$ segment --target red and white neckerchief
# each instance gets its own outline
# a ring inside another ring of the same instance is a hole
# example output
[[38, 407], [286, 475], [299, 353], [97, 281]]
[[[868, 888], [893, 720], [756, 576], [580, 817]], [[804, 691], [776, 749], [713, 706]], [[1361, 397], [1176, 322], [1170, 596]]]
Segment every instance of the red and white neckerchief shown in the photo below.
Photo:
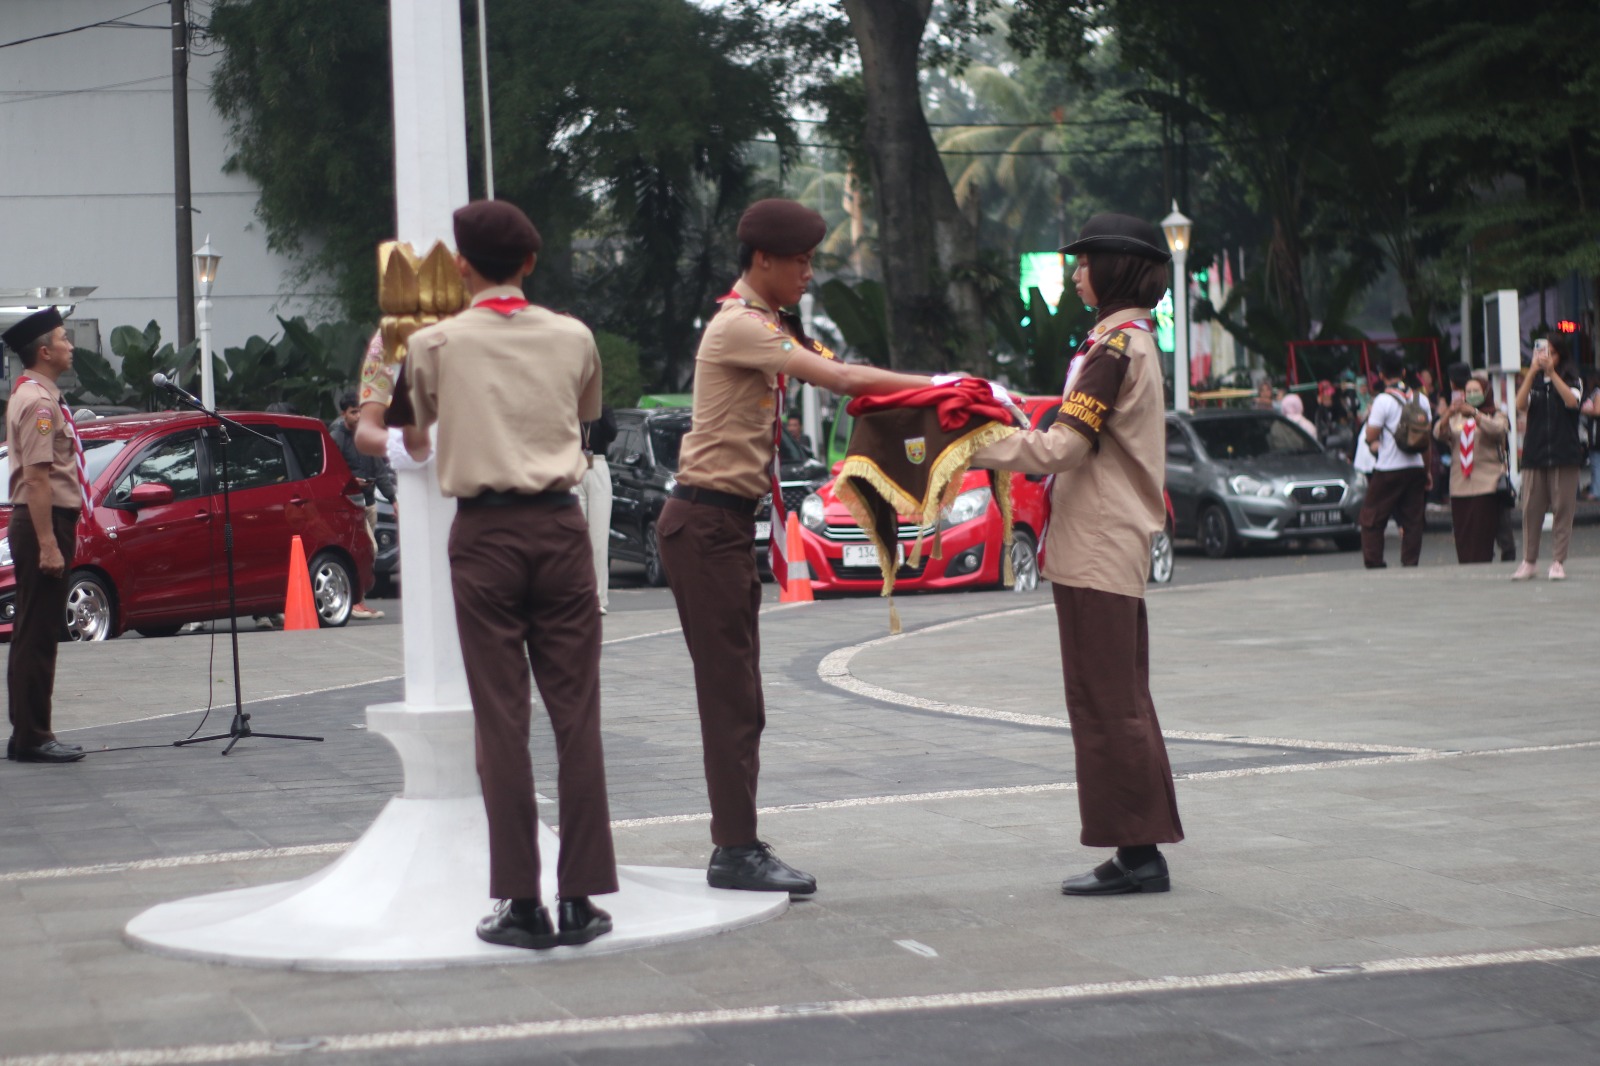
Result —
[[[90, 525], [94, 523], [89, 480], [87, 473], [86, 458], [76, 428], [73, 416], [65, 398], [58, 393], [57, 399], [68, 436], [73, 445], [76, 472], [82, 501], [80, 520]], [[22, 373], [18, 378], [12, 390], [13, 394], [23, 383], [35, 380]]]
[[521, 310], [529, 306], [529, 301], [519, 296], [505, 296], [486, 299], [478, 302], [472, 306], [486, 308], [508, 318], [514, 315]]
[[1463, 477], [1470, 478], [1474, 469], [1476, 426], [1476, 420], [1468, 419], [1463, 424], [1459, 434], [1458, 457]]
[[[1149, 333], [1154, 332], [1154, 324], [1150, 319], [1139, 318], [1129, 320], [1097, 334], [1093, 332], [1081, 343], [1070, 362], [1062, 391], [1062, 400], [1065, 401], [1088, 353], [1107, 336], [1119, 331], [1131, 329]], [[1045, 477], [1043, 493], [1043, 516], [1039, 538], [1038, 557], [1043, 560], [1051, 513], [1051, 496], [1056, 475], [1052, 474]]]

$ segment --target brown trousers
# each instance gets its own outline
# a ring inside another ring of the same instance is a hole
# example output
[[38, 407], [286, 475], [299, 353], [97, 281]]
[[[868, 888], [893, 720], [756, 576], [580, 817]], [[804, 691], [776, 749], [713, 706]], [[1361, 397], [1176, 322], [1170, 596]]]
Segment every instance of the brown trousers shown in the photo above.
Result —
[[70, 572], [74, 561], [75, 531], [80, 512], [76, 509], [52, 508], [52, 529], [66, 566], [62, 576], [45, 575], [39, 571], [40, 547], [27, 505], [17, 504], [13, 510], [8, 534], [13, 558], [16, 608], [8, 662], [7, 681], [12, 739], [17, 748], [32, 749], [55, 739], [52, 729], [52, 703], [58, 644], [64, 625]]
[[1075, 752], [1082, 845], [1116, 847], [1179, 842], [1184, 838], [1168, 755], [1149, 689], [1149, 640], [1145, 600], [1092, 589], [1053, 584], [1068, 712]]
[[720, 847], [748, 844], [757, 839], [756, 799], [760, 764], [760, 741], [766, 720], [760, 668], [759, 613], [762, 589], [753, 552], [753, 518], [710, 505], [672, 499], [665, 504], [656, 527], [663, 560], [693, 664], [714, 844]]
[[1452, 523], [1458, 563], [1464, 564], [1493, 562], [1504, 507], [1497, 493], [1451, 497]]
[[1384, 565], [1384, 532], [1392, 515], [1402, 532], [1400, 557], [1402, 566], [1415, 566], [1419, 565], [1425, 518], [1427, 471], [1421, 467], [1387, 471], [1374, 471], [1369, 476], [1369, 483], [1359, 518], [1364, 563], [1369, 569]]
[[575, 503], [570, 506], [528, 505], [459, 509], [450, 533], [448, 549], [458, 629], [476, 727], [477, 764], [490, 828], [490, 895], [506, 900], [540, 897], [540, 859], [537, 844], [537, 817], [529, 742], [531, 711], [529, 663], [554, 731], [557, 756], [561, 842], [557, 867], [559, 895], [567, 899], [617, 891], [617, 881], [600, 730], [599, 666], [601, 629], [586, 522]]
[[1531, 564], [1538, 561], [1545, 512], [1553, 512], [1553, 560], [1561, 564], [1566, 561], [1575, 518], [1580, 469], [1577, 465], [1546, 468], [1525, 468], [1522, 472], [1522, 494], [1524, 549], [1523, 559]]

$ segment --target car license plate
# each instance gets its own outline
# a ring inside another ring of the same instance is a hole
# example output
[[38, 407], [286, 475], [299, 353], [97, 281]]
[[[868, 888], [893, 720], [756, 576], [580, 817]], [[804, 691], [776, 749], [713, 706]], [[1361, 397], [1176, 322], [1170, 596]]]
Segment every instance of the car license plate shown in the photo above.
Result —
[[1312, 510], [1302, 510], [1299, 515], [1299, 526], [1304, 527], [1321, 527], [1338, 524], [1338, 516], [1340, 512], [1337, 508], [1328, 508]]
[[756, 540], [766, 540], [770, 539], [771, 527], [770, 521], [759, 521], [755, 523], [754, 532], [754, 536]]
[[[870, 544], [842, 545], [842, 565], [846, 567], [875, 567], [879, 565], [878, 551], [877, 546]], [[897, 566], [903, 565], [905, 558], [905, 548], [903, 544], [897, 544], [896, 554]]]

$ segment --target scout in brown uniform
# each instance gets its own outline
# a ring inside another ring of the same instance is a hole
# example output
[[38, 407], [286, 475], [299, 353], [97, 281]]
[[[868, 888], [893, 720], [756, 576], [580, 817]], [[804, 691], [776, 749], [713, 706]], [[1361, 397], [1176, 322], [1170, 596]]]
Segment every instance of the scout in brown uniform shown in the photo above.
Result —
[[[490, 894], [504, 902], [477, 926], [480, 939], [529, 949], [586, 943], [611, 930], [610, 915], [590, 904], [589, 896], [617, 891], [600, 731], [599, 664], [601, 629], [587, 526], [572, 490], [586, 469], [578, 423], [600, 417], [601, 369], [592, 333], [578, 320], [526, 303], [520, 284], [534, 268], [541, 237], [526, 215], [508, 202], [480, 200], [455, 212], [456, 259], [473, 306], [411, 337], [403, 377], [416, 420], [404, 430], [411, 456], [424, 461], [430, 452], [429, 428], [437, 422], [437, 471], [441, 491], [458, 502], [448, 548], [459, 637], [476, 724], [477, 762], [490, 825]], [[529, 738], [531, 708], [529, 661], [556, 738], [561, 839], [557, 870], [560, 902], [555, 926], [540, 899], [540, 866]]]
[[66, 610], [67, 580], [75, 549], [75, 530], [84, 502], [80, 485], [75, 432], [56, 383], [60, 375], [72, 367], [73, 349], [58, 311], [53, 307], [26, 317], [4, 333], [4, 343], [18, 353], [25, 371], [9, 399], [6, 416], [12, 515], [8, 534], [15, 573], [16, 611], [7, 674], [11, 733], [6, 756], [17, 761], [64, 763], [84, 758], [81, 747], [59, 743], [51, 730], [52, 700], [58, 640]]
[[816, 879], [783, 863], [757, 836], [756, 800], [760, 738], [766, 720], [759, 663], [758, 614], [762, 590], [753, 553], [754, 518], [762, 496], [769, 492], [777, 421], [776, 396], [780, 374], [848, 395], [878, 394], [927, 385], [927, 378], [832, 361], [806, 347], [795, 318], [778, 312], [799, 302], [812, 277], [811, 260], [827, 229], [818, 213], [789, 200], [762, 200], [746, 210], [738, 225], [741, 277], [707, 327], [697, 353], [691, 430], [682, 442], [677, 484], [656, 525], [661, 551], [694, 667], [714, 849], [707, 875], [712, 887], [814, 893]]
[[1166, 253], [1159, 230], [1140, 219], [1107, 213], [1088, 220], [1078, 240], [1062, 250], [1079, 256], [1073, 278], [1080, 298], [1097, 309], [1097, 323], [1071, 367], [1057, 421], [1048, 430], [1018, 433], [978, 451], [973, 465], [1054, 475], [1042, 572], [1053, 583], [1069, 717], [1075, 750], [1083, 845], [1117, 847], [1117, 855], [1091, 872], [1064, 881], [1061, 891], [1072, 896], [1167, 891], [1169, 868], [1155, 845], [1183, 839], [1169, 762], [1149, 688], [1149, 647], [1144, 595], [1151, 539], [1164, 523], [1163, 483], [1165, 443], [1163, 382], [1149, 312], [1167, 286]]

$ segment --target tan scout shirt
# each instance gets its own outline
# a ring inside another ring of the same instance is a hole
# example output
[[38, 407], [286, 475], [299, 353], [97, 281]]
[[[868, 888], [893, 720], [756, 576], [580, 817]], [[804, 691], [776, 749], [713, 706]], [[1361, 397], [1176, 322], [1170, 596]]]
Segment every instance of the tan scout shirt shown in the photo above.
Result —
[[1459, 437], [1467, 416], [1456, 414], [1439, 419], [1435, 426], [1434, 437], [1452, 449], [1449, 492], [1450, 497], [1463, 497], [1487, 495], [1496, 491], [1499, 478], [1506, 468], [1503, 454], [1509, 430], [1509, 419], [1504, 413], [1497, 411], [1491, 414], [1479, 413], [1476, 417], [1476, 433], [1473, 450], [1473, 471], [1470, 477], [1464, 476], [1461, 468]]
[[747, 303], [728, 299], [707, 326], [697, 352], [691, 429], [682, 442], [677, 480], [686, 485], [756, 499], [770, 491], [776, 380], [801, 345], [782, 328], [776, 311], [767, 308], [742, 280], [733, 289]]
[[447, 497], [472, 497], [491, 490], [527, 493], [570, 490], [588, 469], [582, 450], [580, 423], [600, 417], [602, 368], [591, 331], [576, 319], [531, 304], [508, 317], [478, 304], [490, 298], [523, 296], [518, 288], [500, 285], [476, 295], [473, 306], [453, 318], [418, 331], [409, 341], [405, 375], [418, 427], [427, 428], [437, 421], [436, 447], [440, 488]]
[[12, 394], [6, 411], [6, 436], [10, 466], [10, 500], [14, 505], [28, 503], [22, 477], [26, 467], [50, 463], [49, 480], [53, 507], [79, 509], [84, 503], [78, 480], [75, 450], [70, 428], [60, 405], [60, 391], [49, 379], [29, 377]]
[[1114, 326], [1132, 319], [1152, 317], [1148, 311], [1130, 310], [1108, 318], [1089, 334], [1095, 343], [1069, 382], [1057, 421], [1049, 430], [1021, 432], [981, 449], [973, 458], [976, 466], [1055, 475], [1042, 571], [1054, 583], [1142, 598], [1149, 570], [1151, 537], [1165, 525], [1163, 494], [1165, 447], [1163, 383], [1154, 335], [1141, 330], [1114, 331]]

